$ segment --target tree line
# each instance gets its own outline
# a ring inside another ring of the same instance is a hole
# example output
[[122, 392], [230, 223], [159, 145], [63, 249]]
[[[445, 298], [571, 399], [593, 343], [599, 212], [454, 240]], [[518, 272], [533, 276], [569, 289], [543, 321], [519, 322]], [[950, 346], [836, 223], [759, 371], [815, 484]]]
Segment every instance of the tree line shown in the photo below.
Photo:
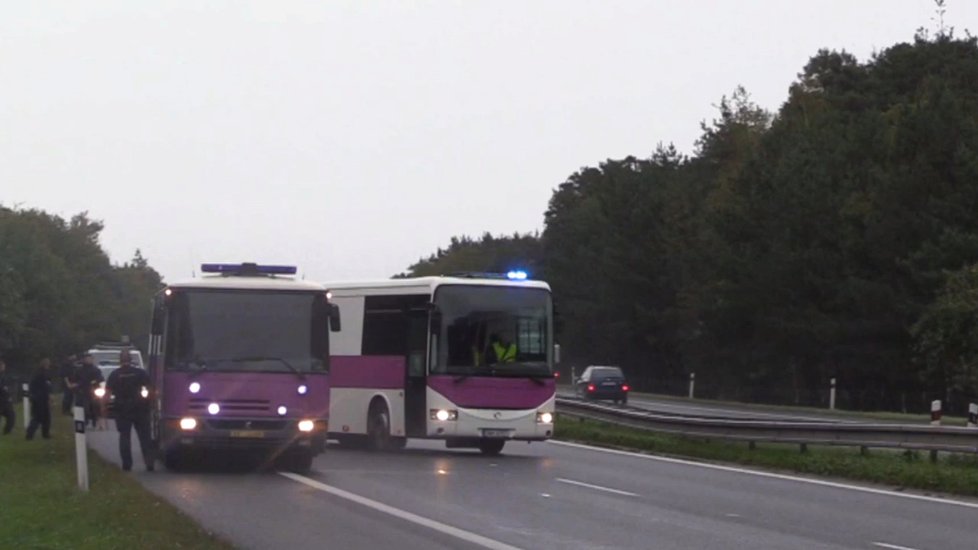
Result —
[[152, 295], [162, 287], [162, 279], [137, 249], [131, 261], [114, 266], [98, 241], [103, 224], [82, 212], [67, 220], [40, 210], [0, 207], [0, 354], [14, 373], [23, 376], [44, 356], [56, 362], [67, 354], [82, 351], [100, 341], [118, 341], [122, 335], [128, 335], [135, 346], [143, 348], [148, 337]]
[[672, 145], [658, 145], [649, 156], [609, 160], [573, 173], [555, 189], [546, 210], [543, 234], [452, 238], [449, 247], [410, 266], [405, 276], [504, 269], [526, 264], [554, 287], [560, 341], [570, 364], [620, 364], [639, 388], [676, 392], [695, 371], [699, 393], [716, 397], [800, 404], [824, 404], [830, 378], [836, 378], [846, 407], [921, 410], [930, 399], [941, 398], [958, 411], [978, 395], [978, 43], [974, 37], [956, 38], [943, 27], [935, 38], [920, 31], [912, 42], [892, 45], [862, 63], [846, 52], [821, 50], [807, 62], [777, 113], [766, 112], [741, 87], [719, 102], [717, 119], [705, 123], [692, 155], [680, 154]]

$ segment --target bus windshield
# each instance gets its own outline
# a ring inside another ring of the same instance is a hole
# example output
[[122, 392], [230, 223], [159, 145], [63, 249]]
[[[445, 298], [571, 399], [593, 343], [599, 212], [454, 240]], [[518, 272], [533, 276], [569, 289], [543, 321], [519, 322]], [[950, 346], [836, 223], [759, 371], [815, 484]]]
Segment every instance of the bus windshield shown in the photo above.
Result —
[[328, 346], [324, 330], [325, 318], [318, 313], [317, 300], [323, 300], [317, 293], [303, 292], [186, 290], [174, 294], [169, 310], [167, 332], [166, 367], [171, 370], [273, 372], [313, 372], [326, 370]]
[[435, 295], [435, 303], [440, 313], [441, 326], [437, 328], [437, 352], [432, 354], [431, 374], [448, 374], [486, 376], [521, 377], [551, 376], [552, 328], [549, 323], [552, 313], [550, 293], [543, 289], [496, 286], [445, 285], [438, 288]]

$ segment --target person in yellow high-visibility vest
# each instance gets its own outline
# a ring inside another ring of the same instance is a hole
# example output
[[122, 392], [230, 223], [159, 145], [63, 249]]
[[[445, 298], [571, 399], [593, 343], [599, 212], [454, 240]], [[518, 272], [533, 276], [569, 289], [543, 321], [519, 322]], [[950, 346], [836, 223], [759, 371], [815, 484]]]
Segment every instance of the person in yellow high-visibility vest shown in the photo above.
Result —
[[489, 358], [491, 363], [511, 363], [516, 361], [518, 350], [516, 345], [503, 339], [497, 334], [490, 335], [490, 351]]

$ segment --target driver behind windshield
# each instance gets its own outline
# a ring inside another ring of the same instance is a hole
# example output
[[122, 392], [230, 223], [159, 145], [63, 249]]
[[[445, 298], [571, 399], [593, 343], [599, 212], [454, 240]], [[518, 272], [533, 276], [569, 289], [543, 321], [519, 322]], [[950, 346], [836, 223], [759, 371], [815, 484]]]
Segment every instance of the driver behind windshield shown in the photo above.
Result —
[[516, 361], [518, 350], [516, 345], [505, 334], [501, 337], [497, 332], [490, 335], [490, 345], [487, 351], [487, 364], [511, 363]]

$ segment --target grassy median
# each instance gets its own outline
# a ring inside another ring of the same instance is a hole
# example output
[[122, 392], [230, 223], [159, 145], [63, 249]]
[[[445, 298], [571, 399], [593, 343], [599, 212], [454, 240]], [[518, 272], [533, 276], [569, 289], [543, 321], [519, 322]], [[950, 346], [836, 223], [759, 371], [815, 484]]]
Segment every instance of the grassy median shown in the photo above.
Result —
[[56, 414], [50, 440], [43, 440], [38, 433], [34, 441], [26, 442], [20, 416], [14, 433], [0, 437], [0, 548], [68, 548], [105, 550], [118, 548], [165, 549], [179, 548], [228, 549], [232, 547], [205, 531], [191, 519], [145, 489], [129, 475], [104, 462], [94, 452], [89, 452], [90, 492], [84, 493], [77, 488], [74, 441], [70, 419]]
[[800, 446], [795, 444], [758, 444], [751, 450], [746, 443], [710, 441], [654, 433], [592, 421], [582, 421], [565, 417], [557, 421], [555, 437], [559, 439], [607, 447], [716, 462], [732, 463], [790, 472], [873, 482], [901, 489], [915, 489], [978, 497], [978, 456], [941, 453], [937, 463], [930, 463], [928, 452], [907, 454], [889, 450], [872, 450], [863, 456], [858, 449], [836, 447], [808, 446], [807, 453], [800, 452]]

